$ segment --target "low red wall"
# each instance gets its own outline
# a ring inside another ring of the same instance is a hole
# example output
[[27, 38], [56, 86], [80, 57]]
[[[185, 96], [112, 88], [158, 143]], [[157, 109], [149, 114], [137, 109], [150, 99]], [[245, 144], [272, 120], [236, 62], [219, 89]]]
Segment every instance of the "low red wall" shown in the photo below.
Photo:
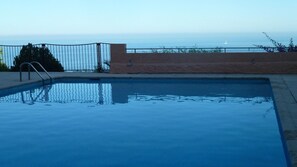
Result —
[[126, 53], [126, 45], [120, 44], [111, 45], [111, 66], [110, 73], [119, 73], [123, 74], [130, 73], [202, 73], [232, 73], [271, 74], [297, 73], [297, 53], [201, 53], [197, 54], [171, 53]]

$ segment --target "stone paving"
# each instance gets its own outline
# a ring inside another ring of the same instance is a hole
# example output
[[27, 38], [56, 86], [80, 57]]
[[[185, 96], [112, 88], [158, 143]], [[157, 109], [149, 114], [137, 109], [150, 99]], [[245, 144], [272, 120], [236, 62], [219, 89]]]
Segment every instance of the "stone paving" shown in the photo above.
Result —
[[[289, 156], [292, 166], [297, 167], [297, 75], [268, 75], [236, 74], [110, 74], [88, 73], [49, 73], [55, 78], [73, 77], [78, 78], [133, 78], [174, 78], [266, 78], [270, 79], [271, 84], [275, 99], [277, 109], [277, 113], [279, 117], [284, 139], [288, 150]], [[25, 72], [23, 75], [23, 82], [20, 82], [20, 77], [18, 72], [0, 72], [0, 92], [2, 88], [3, 89], [41, 81], [41, 79], [36, 74], [32, 73], [30, 82], [27, 78], [27, 74]], [[45, 78], [46, 76], [44, 73], [43, 75]]]

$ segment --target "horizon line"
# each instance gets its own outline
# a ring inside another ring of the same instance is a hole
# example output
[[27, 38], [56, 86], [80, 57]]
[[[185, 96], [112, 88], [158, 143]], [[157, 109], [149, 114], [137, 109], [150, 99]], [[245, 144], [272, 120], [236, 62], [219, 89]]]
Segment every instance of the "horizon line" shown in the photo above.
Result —
[[72, 36], [81, 36], [100, 35], [148, 35], [152, 34], [157, 35], [168, 35], [177, 34], [181, 35], [201, 34], [252, 34], [250, 33], [257, 34], [262, 34], [263, 32], [270, 33], [281, 33], [279, 34], [286, 33], [293, 33], [293, 34], [297, 33], [297, 31], [263, 31], [259, 32], [251, 31], [247, 31], [243, 32], [142, 32], [144, 33], [139, 32], [135, 33], [127, 32], [119, 33], [121, 32], [107, 33], [70, 33], [72, 34], [64, 33], [59, 33], [41, 34], [0, 34], [0, 37], [16, 37], [25, 36], [23, 37], [30, 36]]

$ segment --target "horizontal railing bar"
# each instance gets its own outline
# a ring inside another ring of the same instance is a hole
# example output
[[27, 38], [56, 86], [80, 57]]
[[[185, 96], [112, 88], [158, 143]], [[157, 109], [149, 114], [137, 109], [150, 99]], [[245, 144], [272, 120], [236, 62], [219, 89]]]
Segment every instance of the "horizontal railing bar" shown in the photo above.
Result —
[[[41, 43], [31, 44], [35, 46], [36, 45], [45, 45], [60, 46], [83, 46], [88, 45], [103, 44], [109, 44], [111, 43], [96, 42], [92, 43], [88, 43], [78, 44], [59, 44], [45, 43]], [[0, 45], [0, 47], [19, 47], [26, 46], [26, 44], [22, 45]]]
[[[199, 52], [204, 53], [210, 52], [227, 53], [251, 53], [256, 52], [254, 53], [262, 52], [266, 52], [263, 48], [255, 46], [251, 47], [199, 47], [164, 47], [154, 48], [156, 47], [148, 48], [127, 48], [126, 51], [128, 53], [161, 53], [159, 52], [164, 53], [187, 53], [191, 51], [199, 53]], [[276, 47], [267, 47], [265, 48], [270, 49], [273, 51], [277, 51], [279, 49]], [[289, 49], [289, 47], [284, 48], [287, 49]]]
[[39, 43], [37, 44], [31, 44], [34, 45], [44, 45], [59, 46], [82, 46], [89, 45], [102, 44], [100, 43], [91, 43], [77, 44], [58, 44], [44, 43]]
[[[160, 47], [162, 48], [127, 48], [127, 50], [151, 50], [149, 49], [155, 50], [153, 49], [157, 50], [172, 49], [198, 49], [196, 50], [201, 49], [263, 49], [259, 47], [204, 47], [200, 48], [190, 47], [174, 47], [176, 48], [170, 47], [162, 47], [164, 48]], [[269, 48], [275, 48], [275, 49], [278, 47], [266, 47]], [[285, 47], [288, 48], [290, 47]]]
[[0, 45], [0, 47], [21, 47], [25, 45], [23, 45]]

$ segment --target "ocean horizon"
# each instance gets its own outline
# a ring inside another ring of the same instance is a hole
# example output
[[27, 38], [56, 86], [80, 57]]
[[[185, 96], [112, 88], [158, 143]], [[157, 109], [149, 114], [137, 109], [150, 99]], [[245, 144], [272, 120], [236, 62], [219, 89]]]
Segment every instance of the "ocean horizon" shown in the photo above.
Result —
[[[239, 47], [252, 47], [256, 45], [265, 45], [272, 46], [272, 42], [267, 39], [263, 33], [190, 33], [160, 34], [116, 34], [72, 35], [30, 35], [0, 36], [0, 45], [25, 45], [29, 43], [37, 44], [41, 43], [60, 44], [74, 44], [97, 43], [103, 42], [104, 43], [122, 43], [127, 44], [127, 48], [148, 48], [171, 47]], [[293, 33], [267, 33], [271, 38], [283, 44], [288, 45], [291, 38], [297, 40], [297, 32]]]

